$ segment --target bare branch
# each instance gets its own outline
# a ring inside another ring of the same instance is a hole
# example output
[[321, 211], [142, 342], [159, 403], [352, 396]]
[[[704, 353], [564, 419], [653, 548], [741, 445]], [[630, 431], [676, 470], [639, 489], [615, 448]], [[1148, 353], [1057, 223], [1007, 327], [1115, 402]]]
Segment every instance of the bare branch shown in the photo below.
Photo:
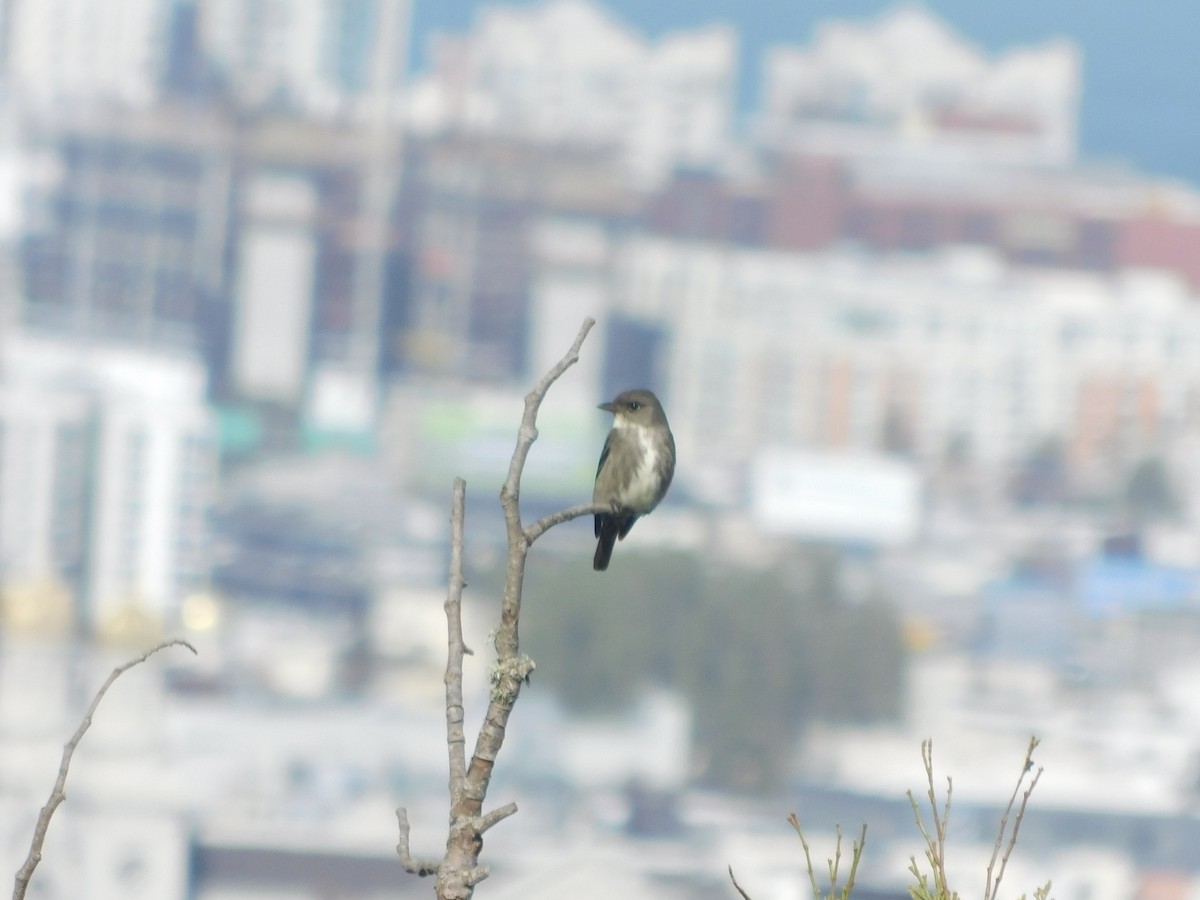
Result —
[[423, 877], [436, 873], [438, 869], [438, 863], [418, 861], [413, 858], [410, 851], [410, 825], [407, 814], [407, 810], [403, 807], [396, 809], [399, 835], [398, 842], [396, 849], [402, 865], [407, 872]]
[[521, 522], [519, 502], [520, 484], [529, 450], [537, 437], [536, 419], [542, 402], [550, 387], [569, 367], [578, 361], [581, 346], [595, 323], [590, 317], [585, 319], [573, 343], [565, 355], [543, 377], [525, 399], [524, 412], [507, 478], [501, 490], [501, 502], [505, 516], [508, 544], [508, 558], [500, 624], [495, 637], [497, 660], [491, 699], [478, 737], [468, 773], [473, 788], [478, 788], [480, 804], [489, 782], [495, 759], [502, 743], [508, 720], [522, 684], [532, 669], [532, 662], [519, 657], [519, 620], [526, 559], [530, 544]]
[[733, 885], [743, 899], [744, 900], [752, 900], [749, 896], [742, 888], [735, 878], [731, 865], [728, 865], [728, 870], [729, 876]]
[[400, 834], [397, 850], [406, 871], [421, 875], [437, 873], [436, 893], [439, 900], [470, 900], [475, 885], [487, 877], [490, 870], [478, 862], [485, 832], [518, 810], [512, 802], [485, 815], [481, 811], [514, 704], [535, 666], [532, 660], [519, 654], [518, 628], [526, 559], [532, 543], [552, 526], [596, 511], [608, 511], [609, 507], [579, 506], [545, 517], [526, 530], [522, 525], [519, 505], [520, 483], [528, 453], [537, 436], [536, 417], [549, 387], [579, 358], [580, 347], [595, 322], [589, 318], [584, 321], [570, 349], [525, 398], [524, 411], [508, 473], [500, 494], [505, 519], [508, 551], [504, 595], [494, 644], [497, 657], [491, 673], [491, 695], [469, 764], [465, 757], [462, 673], [464, 655], [469, 653], [462, 640], [461, 603], [465, 582], [463, 572], [465, 482], [455, 479], [451, 521], [451, 565], [445, 606], [448, 628], [448, 652], [445, 678], [447, 735], [450, 773], [450, 822], [445, 854], [439, 863], [414, 861], [409, 851], [409, 825], [405, 808], [396, 810]]
[[512, 511], [516, 516], [519, 525], [519, 514], [516, 507], [519, 496], [520, 481], [530, 448], [537, 437], [536, 418], [542, 401], [551, 386], [568, 368], [576, 363], [583, 343], [595, 323], [589, 316], [584, 321], [572, 345], [562, 359], [551, 368], [525, 398], [525, 407], [518, 437], [518, 441], [501, 494], [507, 516], [510, 509], [504, 498], [511, 498], [513, 504]]
[[613, 508], [611, 504], [580, 504], [548, 515], [524, 529], [524, 539], [527, 544], [531, 545], [543, 534], [554, 526], [579, 518], [587, 516], [612, 512]]
[[87, 709], [80, 724], [74, 734], [64, 747], [57, 778], [47, 803], [42, 807], [36, 822], [29, 852], [24, 862], [16, 874], [12, 900], [23, 900], [30, 880], [42, 857], [42, 848], [51, 819], [58, 807], [65, 799], [65, 785], [73, 755], [92, 722], [95, 713], [107, 692], [120, 676], [130, 669], [144, 662], [155, 653], [172, 646], [184, 646], [196, 656], [197, 652], [194, 646], [182, 639], [175, 639], [161, 643], [135, 658], [115, 668], [99, 689]]
[[841, 858], [842, 834], [840, 824], [836, 824], [835, 827], [836, 840], [834, 857], [828, 860], [828, 867], [830, 879], [830, 892], [831, 894], [836, 890]]
[[801, 824], [796, 813], [792, 812], [788, 817], [788, 821], [796, 832], [801, 842], [806, 862], [806, 866], [814, 898], [821, 900], [822, 894], [817, 881], [811, 857], [810, 847], [803, 832]]
[[465, 585], [463, 569], [463, 552], [465, 517], [465, 481], [459, 477], [454, 480], [451, 521], [451, 557], [449, 583], [445, 606], [448, 634], [448, 652], [445, 676], [447, 731], [449, 758], [449, 787], [452, 806], [460, 799], [466, 786], [466, 777], [463, 684], [463, 661], [465, 650], [462, 628], [461, 611], [462, 596]]
[[858, 841], [852, 844], [852, 862], [847, 882], [842, 891], [842, 898], [849, 898], [853, 891], [856, 881], [857, 873], [860, 861], [864, 850], [867, 831], [867, 824], [863, 823]]
[[[921, 743], [922, 761], [926, 776], [927, 792], [931, 807], [931, 813], [935, 833], [931, 835], [924, 822], [918, 802], [910, 789], [907, 794], [915, 819], [926, 845], [925, 854], [933, 873], [935, 888], [940, 892], [938, 896], [957, 897], [949, 890], [945, 870], [945, 845], [953, 787], [952, 779], [948, 778], [944, 809], [939, 813], [935, 787], [932, 739], [927, 739]], [[921, 878], [914, 858], [912, 868], [916, 877]]]
[[993, 882], [993, 869], [1002, 846], [1007, 828], [1008, 820], [1026, 776], [1033, 768], [1033, 754], [1040, 742], [1036, 736], [1032, 736], [1029, 743], [1016, 784], [1004, 811], [986, 874], [984, 899], [991, 900], [996, 896], [1010, 856], [1015, 846], [1019, 830], [1029, 799], [1044, 770], [1039, 767], [1033, 776], [1021, 799], [1011, 833]]
[[480, 818], [477, 827], [480, 834], [482, 834], [501, 821], [515, 814], [518, 810], [517, 803], [511, 802], [490, 812]]
[[931, 811], [936, 834], [935, 861], [936, 872], [941, 874], [943, 881], [942, 886], [946, 887], [944, 882], [945, 868], [945, 848], [952, 794], [952, 779], [947, 776], [947, 787], [944, 807], [941, 815], [939, 815], [934, 783], [933, 752], [933, 744], [931, 739], [923, 742], [921, 748], [923, 764], [926, 773]]

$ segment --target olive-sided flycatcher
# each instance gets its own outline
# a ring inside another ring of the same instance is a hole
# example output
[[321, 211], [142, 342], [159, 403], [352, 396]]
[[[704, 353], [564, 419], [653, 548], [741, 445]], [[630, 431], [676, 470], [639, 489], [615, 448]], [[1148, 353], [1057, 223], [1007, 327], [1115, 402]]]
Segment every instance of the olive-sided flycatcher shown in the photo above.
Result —
[[599, 462], [593, 495], [593, 504], [611, 504], [615, 511], [595, 515], [594, 530], [598, 541], [593, 564], [594, 570], [602, 571], [607, 568], [616, 540], [624, 538], [640, 516], [650, 513], [665, 496], [673, 476], [676, 460], [674, 439], [660, 402], [652, 392], [641, 388], [622, 392], [611, 402], [600, 404], [598, 408], [613, 413], [614, 422], [605, 442]]

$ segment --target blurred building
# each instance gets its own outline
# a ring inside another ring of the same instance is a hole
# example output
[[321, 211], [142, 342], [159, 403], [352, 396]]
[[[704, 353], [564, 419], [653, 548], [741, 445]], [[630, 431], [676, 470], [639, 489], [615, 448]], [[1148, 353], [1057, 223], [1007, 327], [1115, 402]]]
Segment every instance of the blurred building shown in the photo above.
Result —
[[[21, 215], [15, 251], [23, 281], [18, 316], [25, 326], [42, 333], [198, 352], [209, 366], [211, 392], [302, 409], [332, 373], [353, 372], [354, 428], [363, 429], [373, 415], [369, 401], [381, 360], [382, 333], [404, 317], [394, 307], [404, 301], [404, 267], [390, 199], [381, 216], [363, 198], [375, 185], [370, 128], [335, 129], [330, 125], [277, 116], [244, 122], [217, 109], [166, 104], [151, 110], [80, 114], [27, 133], [14, 162]], [[386, 140], [381, 158], [391, 170], [400, 168], [399, 142]]]
[[[25, 320], [45, 330], [203, 349], [214, 392], [306, 409], [319, 422], [361, 433], [373, 420], [380, 323], [388, 318], [385, 294], [395, 268], [388, 256], [399, 150], [409, 11], [404, 0], [221, 3], [217, 0], [135, 0], [113, 4], [60, 0], [46, 4], [4, 4], [0, 26], [8, 38], [4, 63], [29, 160], [21, 174], [26, 195], [20, 258], [28, 289]], [[339, 213], [317, 222], [303, 213], [319, 201]], [[274, 283], [275, 303], [263, 298], [263, 281]], [[264, 318], [280, 317], [278, 329], [260, 327]], [[348, 138], [340, 130], [348, 119], [357, 122]], [[247, 341], [264, 341], [248, 354]]]
[[317, 267], [318, 231], [316, 224], [318, 192], [313, 180], [300, 173], [267, 172], [247, 176], [240, 200], [240, 227], [236, 237], [237, 277], [234, 289], [230, 379], [237, 395], [298, 406], [307, 386]]
[[917, 5], [900, 5], [866, 22], [833, 21], [820, 25], [811, 48], [777, 46], [767, 54], [758, 136], [770, 146], [814, 155], [919, 157], [924, 164], [970, 161], [998, 164], [1063, 164], [1074, 160], [1081, 76], [1079, 48], [1063, 39], [1038, 47], [1015, 47], [994, 59], [954, 33], [932, 13]]
[[207, 585], [210, 560], [207, 516], [215, 493], [217, 450], [212, 416], [204, 403], [204, 370], [197, 362], [119, 349], [10, 337], [5, 345], [0, 390], [0, 486], [0, 564], [5, 585], [59, 579], [73, 594], [82, 626], [89, 629], [128, 605], [139, 605], [162, 619], [188, 594]]
[[462, 376], [477, 380], [510, 380], [527, 375], [531, 340], [541, 225], [547, 217], [568, 218], [614, 229], [635, 220], [639, 202], [622, 178], [610, 154], [601, 148], [548, 146], [534, 142], [487, 135], [434, 137], [409, 143], [409, 166], [400, 205], [401, 226], [409, 261], [409, 299], [401, 320], [388, 324], [384, 362], [396, 370]]
[[396, 122], [401, 115], [409, 35], [410, 0], [213, 0], [196, 0], [199, 7], [198, 39], [235, 104], [250, 108], [287, 108], [316, 118], [382, 118]]
[[418, 132], [497, 134], [556, 144], [580, 144], [616, 148], [626, 170], [640, 184], [654, 183], [679, 165], [711, 167], [723, 162], [730, 148], [736, 66], [736, 35], [723, 24], [669, 35], [652, 44], [587, 0], [548, 0], [528, 7], [504, 6], [484, 7], [469, 35], [436, 35], [430, 50], [431, 68], [414, 82], [410, 111], [411, 124]]
[[738, 245], [808, 251], [853, 246], [876, 251], [924, 252], [957, 244], [988, 247], [1014, 263], [1109, 272], [1132, 266], [1164, 269], [1181, 275], [1194, 289], [1200, 286], [1200, 194], [1188, 186], [1154, 179], [1123, 169], [1081, 166], [1053, 170], [985, 165], [979, 163], [939, 164], [918, 160], [872, 160], [787, 153], [771, 156], [763, 171], [751, 177], [723, 178], [704, 173], [678, 172], [647, 200], [645, 219], [655, 233]]
[[961, 249], [924, 257], [868, 257], [850, 253], [803, 255], [734, 249], [710, 244], [634, 238], [616, 255], [615, 311], [662, 327], [670, 337], [663, 348], [672, 426], [694, 463], [737, 463], [769, 445], [890, 452], [933, 462], [954, 451], [998, 473], [1049, 437], [1060, 438], [1077, 475], [1109, 474], [1194, 424], [1200, 398], [1200, 316], [1185, 285], [1169, 275], [1128, 271], [1116, 277], [1008, 266], [991, 254]]
[[951, 244], [988, 245], [1012, 262], [1112, 272], [1132, 265], [1168, 269], [1200, 287], [1200, 202], [1194, 189], [1117, 168], [1075, 164], [1081, 63], [1077, 49], [1067, 41], [1010, 50], [992, 58], [957, 35], [927, 10], [903, 5], [870, 21], [826, 23], [809, 48], [777, 47], [766, 59], [763, 106], [750, 137], [762, 154], [762, 170], [733, 177], [679, 171], [648, 200], [647, 222], [654, 231], [682, 237], [793, 250], [812, 250], [849, 244], [882, 251], [926, 251]]
[[[399, 235], [386, 216], [394, 213], [390, 191], [386, 191], [387, 208], [381, 224], [364, 207], [364, 194], [370, 183], [372, 168], [362, 150], [367, 131], [287, 118], [264, 118], [241, 132], [235, 194], [231, 210], [230, 383], [234, 395], [296, 407], [306, 401], [323, 371], [350, 369], [363, 379], [359, 392], [370, 391], [379, 365], [384, 330], [397, 315], [392, 306], [404, 302]], [[389, 142], [384, 161], [393, 168], [400, 167], [399, 143]], [[380, 278], [364, 285], [365, 271], [379, 266]], [[382, 227], [372, 233], [372, 222]]]
[[917, 536], [921, 514], [921, 487], [916, 468], [903, 460], [859, 453], [815, 453], [770, 447], [755, 455], [749, 481], [749, 506], [755, 527], [763, 533], [865, 546], [907, 545]]
[[27, 327], [49, 333], [203, 352], [209, 356], [221, 353], [229, 199], [231, 190], [232, 134], [224, 119], [208, 113], [171, 108], [150, 111], [94, 112], [61, 118], [54, 126], [28, 132], [22, 179], [24, 220], [18, 251], [25, 287], [21, 317]]
[[160, 99], [172, 43], [167, 40], [176, 3], [171, 0], [48, 0], [30, 3], [11, 0], [0, 5], [0, 25], [5, 39], [3, 54], [4, 72], [19, 101], [42, 111], [61, 109], [63, 104], [80, 108], [102, 104], [146, 108]]

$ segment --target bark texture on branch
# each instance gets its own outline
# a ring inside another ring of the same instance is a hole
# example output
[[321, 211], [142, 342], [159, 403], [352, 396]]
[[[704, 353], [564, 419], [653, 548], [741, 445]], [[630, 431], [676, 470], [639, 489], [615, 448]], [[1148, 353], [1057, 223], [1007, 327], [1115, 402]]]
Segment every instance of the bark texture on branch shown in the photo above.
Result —
[[460, 605], [464, 588], [463, 549], [466, 483], [460, 478], [454, 481], [451, 518], [451, 563], [445, 610], [447, 618], [448, 649], [445, 679], [450, 802], [448, 834], [445, 855], [439, 862], [414, 860], [409, 850], [410, 826], [405, 808], [397, 810], [399, 837], [397, 852], [406, 871], [420, 875], [436, 875], [435, 889], [438, 900], [469, 900], [477, 884], [488, 876], [488, 868], [479, 862], [486, 830], [518, 811], [513, 802], [484, 813], [483, 806], [512, 710], [535, 665], [531, 659], [520, 654], [519, 625], [526, 558], [533, 543], [553, 526], [584, 516], [608, 511], [608, 506], [580, 505], [547, 516], [527, 527], [522, 524], [520, 509], [520, 484], [528, 454], [537, 436], [537, 414], [550, 387], [579, 357], [581, 346], [595, 322], [589, 318], [584, 321], [570, 349], [524, 398], [524, 411], [508, 473], [500, 493], [507, 536], [507, 561], [499, 627], [495, 633], [496, 660], [492, 671], [489, 703], [469, 761], [466, 757], [462, 682], [464, 649]]

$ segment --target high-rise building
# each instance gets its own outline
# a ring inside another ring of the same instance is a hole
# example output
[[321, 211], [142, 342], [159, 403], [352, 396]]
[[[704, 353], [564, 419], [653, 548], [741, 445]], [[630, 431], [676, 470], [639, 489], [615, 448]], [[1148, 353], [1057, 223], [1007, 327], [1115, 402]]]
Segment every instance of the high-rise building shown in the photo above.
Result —
[[29, 136], [25, 195], [26, 218], [18, 249], [26, 289], [21, 317], [30, 328], [137, 343], [211, 350], [220, 342], [216, 308], [225, 290], [226, 248], [233, 140], [228, 124], [220, 117], [191, 110], [162, 109], [84, 114], [63, 119], [56, 127]]
[[865, 22], [831, 21], [821, 26], [811, 47], [777, 46], [767, 53], [762, 108], [757, 126], [758, 137], [774, 148], [833, 156], [907, 156], [923, 160], [1024, 164], [1062, 164], [1074, 161], [1081, 74], [1079, 47], [1067, 39], [1033, 47], [1017, 47], [993, 58], [955, 33], [931, 13], [917, 5], [903, 5]]
[[2, 6], [6, 42], [4, 59], [6, 75], [18, 98], [38, 108], [65, 103], [83, 106], [103, 102], [146, 108], [159, 98], [170, 42], [166, 40], [176, 0], [39, 0], [35, 2], [7, 2]]
[[524, 377], [528, 372], [537, 236], [544, 217], [569, 217], [609, 226], [633, 221], [638, 200], [606, 150], [590, 147], [564, 147], [495, 136], [464, 135], [414, 140], [409, 145], [407, 176], [400, 204], [400, 226], [411, 262], [404, 320], [393, 330], [404, 369], [432, 374], [455, 374], [476, 380], [507, 381]]
[[298, 173], [265, 173], [244, 180], [241, 192], [241, 221], [236, 242], [237, 273], [235, 288], [230, 381], [239, 395], [294, 406], [299, 404], [306, 390], [317, 270], [317, 194], [313, 181]]
[[[364, 125], [337, 128], [325, 123], [270, 116], [243, 123], [215, 111], [168, 105], [152, 110], [73, 116], [31, 137], [17, 167], [23, 218], [16, 244], [24, 289], [17, 314], [27, 327], [49, 334], [93, 337], [146, 347], [167, 347], [201, 353], [209, 367], [213, 392], [296, 408], [306, 402], [314, 367], [355, 373], [358, 394], [370, 393], [380, 362], [380, 330], [395, 318], [398, 238], [390, 224], [394, 211], [390, 199], [383, 210], [365, 209], [363, 197], [378, 166], [362, 150], [375, 131]], [[392, 171], [400, 168], [399, 143], [387, 140], [379, 157]]]
[[172, 612], [184, 596], [207, 585], [209, 558], [207, 514], [214, 498], [217, 458], [215, 422], [204, 400], [204, 367], [195, 360], [10, 335], [3, 348], [3, 380], [0, 384], [0, 580], [8, 584], [60, 579], [72, 589], [84, 627], [94, 625], [128, 604], [138, 604], [160, 617]]
[[310, 115], [385, 118], [398, 123], [405, 80], [409, 25], [409, 0], [201, 0], [200, 39], [238, 104], [250, 106], [290, 106]]
[[[376, 379], [392, 363], [387, 347], [396, 322], [404, 320], [406, 277], [393, 188], [374, 179], [381, 165], [394, 173], [402, 165], [400, 142], [383, 137], [369, 125], [336, 127], [317, 121], [265, 117], [241, 128], [230, 205], [229, 273], [230, 347], [227, 386], [235, 396], [308, 413], [336, 430], [363, 431], [373, 422]], [[367, 200], [373, 186], [380, 194]]]
[[617, 251], [612, 309], [626, 318], [663, 327], [670, 338], [663, 344], [668, 408], [679, 445], [691, 447], [695, 464], [740, 464], [764, 446], [893, 452], [936, 463], [952, 449], [988, 470], [1003, 471], [1051, 438], [1060, 442], [1075, 473], [1088, 477], [1113, 474], [1196, 425], [1200, 399], [1200, 315], [1184, 282], [1163, 272], [1125, 271], [1114, 275], [1012, 266], [987, 251], [956, 249], [924, 257], [878, 257], [847, 253], [795, 254], [636, 238]]
[[469, 35], [435, 37], [431, 51], [433, 67], [414, 82], [411, 104], [411, 123], [425, 133], [460, 132], [503, 135], [552, 144], [578, 144], [616, 148], [628, 175], [640, 184], [655, 184], [677, 166], [714, 167], [724, 162], [730, 145], [737, 48], [734, 30], [721, 24], [668, 35], [656, 42], [647, 40], [587, 0], [548, 0], [530, 6], [485, 6]]

